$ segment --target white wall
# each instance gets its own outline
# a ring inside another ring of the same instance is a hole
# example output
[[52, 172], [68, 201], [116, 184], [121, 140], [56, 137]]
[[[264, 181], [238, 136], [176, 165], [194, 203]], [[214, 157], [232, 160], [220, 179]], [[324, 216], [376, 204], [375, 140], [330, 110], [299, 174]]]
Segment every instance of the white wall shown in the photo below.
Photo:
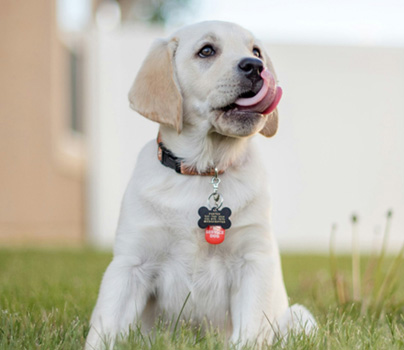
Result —
[[350, 246], [351, 230], [349, 219], [352, 212], [357, 213], [360, 221], [359, 230], [364, 247], [372, 244], [375, 230], [384, 226], [387, 209], [394, 209], [392, 248], [397, 248], [404, 236], [404, 49], [353, 47], [279, 46], [269, 47], [285, 94], [280, 106], [280, 127], [278, 135], [271, 141], [260, 140], [267, 155], [271, 170], [271, 180], [274, 206], [273, 217], [275, 228], [281, 245], [290, 249], [328, 249], [329, 235], [332, 223], [338, 223], [337, 242], [342, 249]]
[[[397, 248], [403, 239], [404, 219], [404, 95], [404, 48], [335, 47], [315, 46], [290, 46], [277, 44], [267, 46], [276, 68], [284, 94], [280, 107], [280, 129], [275, 138], [268, 139], [258, 136], [264, 160], [269, 170], [273, 201], [273, 218], [275, 232], [283, 250], [328, 250], [330, 226], [336, 222], [339, 226], [337, 242], [341, 250], [350, 246], [350, 229], [349, 218], [352, 212], [358, 213], [360, 221], [359, 230], [364, 248], [370, 247], [375, 232], [384, 225], [386, 211], [390, 208], [394, 210], [391, 248]], [[89, 240], [101, 246], [108, 246], [112, 243], [117, 222], [120, 202], [138, 153], [143, 144], [157, 135], [157, 125], [139, 116], [128, 107], [127, 94], [141, 62], [154, 38], [164, 34], [139, 27], [133, 27], [112, 33], [92, 33], [87, 39], [87, 108], [89, 144], [89, 171], [88, 186]]]
[[127, 96], [131, 85], [153, 39], [161, 36], [162, 32], [140, 27], [136, 27], [125, 30], [105, 33], [101, 32], [94, 32], [87, 35], [85, 49], [86, 71], [86, 107], [88, 151], [87, 210], [88, 232], [90, 242], [99, 246], [108, 247], [112, 245], [116, 229], [121, 199], [135, 163], [138, 153], [144, 144], [157, 135], [158, 125], [138, 115], [130, 109]]

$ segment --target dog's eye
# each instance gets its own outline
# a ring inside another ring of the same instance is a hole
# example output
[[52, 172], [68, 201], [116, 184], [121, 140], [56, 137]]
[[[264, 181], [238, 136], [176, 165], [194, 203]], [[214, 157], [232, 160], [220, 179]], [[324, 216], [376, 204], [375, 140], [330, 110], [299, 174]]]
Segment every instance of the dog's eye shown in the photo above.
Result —
[[214, 55], [215, 54], [215, 50], [213, 49], [211, 45], [206, 45], [199, 51], [198, 55], [202, 58], [206, 58]]
[[261, 56], [261, 52], [258, 48], [254, 48], [252, 51], [255, 56], [259, 58], [263, 57]]

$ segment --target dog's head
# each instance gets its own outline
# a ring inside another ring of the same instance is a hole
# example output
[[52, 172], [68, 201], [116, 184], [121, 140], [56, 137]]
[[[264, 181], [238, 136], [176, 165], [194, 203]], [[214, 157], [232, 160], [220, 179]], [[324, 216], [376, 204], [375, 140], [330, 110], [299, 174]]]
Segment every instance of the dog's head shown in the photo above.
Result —
[[179, 132], [188, 125], [203, 125], [208, 132], [215, 132], [226, 136], [237, 137], [249, 136], [259, 132], [268, 137], [272, 136], [276, 133], [278, 124], [278, 112], [276, 108], [283, 91], [276, 85], [276, 76], [272, 65], [261, 44], [246, 30], [234, 23], [216, 22], [204, 22], [182, 28], [167, 40], [159, 40], [155, 42], [143, 64], [129, 93], [130, 104], [133, 109], [149, 119], [174, 128]]

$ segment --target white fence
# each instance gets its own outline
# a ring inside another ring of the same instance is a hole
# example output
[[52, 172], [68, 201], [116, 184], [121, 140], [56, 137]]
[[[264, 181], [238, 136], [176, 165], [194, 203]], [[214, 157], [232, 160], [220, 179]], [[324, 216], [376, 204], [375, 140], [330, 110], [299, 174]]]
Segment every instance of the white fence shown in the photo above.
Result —
[[[342, 250], [349, 248], [351, 237], [350, 216], [354, 211], [359, 217], [359, 232], [363, 249], [369, 249], [373, 244], [380, 245], [381, 234], [374, 234], [383, 230], [387, 209], [393, 209], [394, 215], [391, 236], [391, 249], [398, 248], [404, 238], [404, 48], [363, 47], [290, 46], [268, 43], [267, 47], [285, 93], [280, 105], [280, 129], [275, 138], [268, 139], [258, 136], [263, 158], [269, 170], [272, 196], [274, 230], [282, 249], [320, 251], [328, 250], [330, 226], [338, 223], [337, 246]], [[156, 137], [158, 126], [130, 110], [126, 94], [152, 41], [163, 33], [140, 27], [130, 27], [111, 33], [94, 33], [88, 36], [86, 47], [86, 71], [87, 131], [89, 138], [88, 216], [90, 241], [102, 246], [110, 246], [113, 241], [122, 196], [140, 149], [149, 140]]]

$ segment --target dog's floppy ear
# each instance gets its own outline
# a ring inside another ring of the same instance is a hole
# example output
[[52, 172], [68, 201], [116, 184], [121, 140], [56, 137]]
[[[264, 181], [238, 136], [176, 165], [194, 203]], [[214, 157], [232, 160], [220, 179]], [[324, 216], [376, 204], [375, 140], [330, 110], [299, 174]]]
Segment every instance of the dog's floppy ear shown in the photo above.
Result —
[[268, 118], [264, 126], [261, 130], [260, 133], [266, 137], [271, 137], [275, 135], [277, 131], [278, 127], [278, 112], [277, 107], [273, 112], [268, 115], [267, 118]]
[[159, 123], [172, 127], [180, 133], [182, 129], [182, 98], [175, 76], [173, 61], [174, 54], [178, 43], [175, 38], [169, 41], [160, 39], [155, 41], [151, 49], [143, 63], [131, 88], [129, 94], [129, 99], [131, 108], [148, 118]]
[[[266, 137], [271, 137], [275, 135], [277, 131], [278, 127], [278, 109], [276, 108], [273, 112], [268, 115], [267, 120], [263, 128], [264, 129], [261, 129], [260, 133]], [[268, 55], [264, 49], [262, 52], [264, 56], [265, 62], [267, 67], [271, 72], [274, 76], [277, 81], [277, 77], [272, 63]]]

